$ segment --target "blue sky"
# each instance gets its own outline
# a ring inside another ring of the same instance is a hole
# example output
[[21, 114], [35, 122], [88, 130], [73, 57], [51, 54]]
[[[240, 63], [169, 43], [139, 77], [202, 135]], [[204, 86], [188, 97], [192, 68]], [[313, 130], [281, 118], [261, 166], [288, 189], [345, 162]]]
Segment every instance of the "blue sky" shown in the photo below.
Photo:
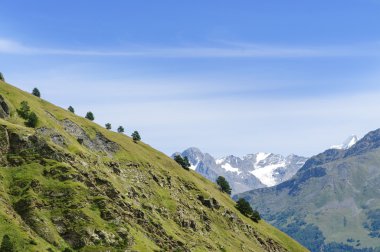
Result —
[[0, 70], [9, 82], [25, 90], [38, 86], [44, 98], [63, 107], [73, 106], [80, 115], [92, 110], [99, 124], [110, 122], [114, 128], [122, 124], [129, 134], [136, 129], [140, 131], [144, 141], [168, 154], [194, 145], [216, 156], [231, 154], [241, 155], [261, 151], [285, 154], [293, 153], [310, 156], [344, 140], [348, 135], [355, 134], [362, 136], [369, 130], [379, 128], [380, 86], [380, 0], [308, 1], [226, 1], [217, 0], [167, 1], [108, 1], [82, 0], [52, 1], [44, 0], [36, 1], [4, 0], [1, 5], [0, 26]]

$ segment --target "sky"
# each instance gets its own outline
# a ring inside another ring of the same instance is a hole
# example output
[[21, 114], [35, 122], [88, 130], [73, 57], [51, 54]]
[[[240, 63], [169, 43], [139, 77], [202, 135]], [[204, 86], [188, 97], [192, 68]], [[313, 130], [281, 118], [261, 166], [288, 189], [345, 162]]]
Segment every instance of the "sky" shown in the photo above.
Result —
[[0, 70], [8, 82], [26, 91], [38, 87], [44, 99], [63, 107], [73, 106], [79, 116], [92, 111], [98, 124], [111, 123], [115, 130], [121, 124], [128, 134], [137, 129], [145, 142], [169, 155], [193, 146], [218, 157], [231, 154], [240, 156], [261, 151], [283, 154], [314, 155], [354, 134], [361, 137], [369, 131], [380, 127], [380, 0], [265, 1], [245, 0], [232, 1], [222, 0], [134, 0], [117, 0], [109, 1], [91, 0], [39, 1], [3, 0], [1, 4], [0, 27]]

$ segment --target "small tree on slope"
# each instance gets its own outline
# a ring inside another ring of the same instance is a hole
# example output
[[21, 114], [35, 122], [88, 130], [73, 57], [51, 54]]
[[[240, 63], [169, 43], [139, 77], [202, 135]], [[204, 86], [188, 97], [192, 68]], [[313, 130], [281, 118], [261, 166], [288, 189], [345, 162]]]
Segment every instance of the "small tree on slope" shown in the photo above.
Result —
[[140, 141], [141, 139], [141, 138], [138, 131], [134, 131], [131, 136], [132, 136], [134, 142]]
[[95, 118], [92, 112], [90, 111], [88, 112], [87, 113], [85, 117], [87, 119], [93, 121]]
[[254, 221], [257, 222], [260, 220], [261, 220], [261, 218], [258, 212], [258, 211], [252, 209], [252, 208], [248, 202], [245, 199], [241, 198], [237, 201], [237, 202], [235, 207], [244, 215], [248, 217]]
[[231, 188], [228, 182], [223, 176], [219, 176], [216, 181], [218, 186], [219, 186], [220, 190], [230, 195], [231, 193]]
[[11, 241], [9, 236], [8, 235], [4, 235], [2, 241], [0, 249], [0, 252], [11, 252], [15, 251], [13, 247], [13, 243]]
[[37, 97], [40, 97], [41, 96], [40, 91], [36, 88], [34, 88], [32, 92], [33, 95]]

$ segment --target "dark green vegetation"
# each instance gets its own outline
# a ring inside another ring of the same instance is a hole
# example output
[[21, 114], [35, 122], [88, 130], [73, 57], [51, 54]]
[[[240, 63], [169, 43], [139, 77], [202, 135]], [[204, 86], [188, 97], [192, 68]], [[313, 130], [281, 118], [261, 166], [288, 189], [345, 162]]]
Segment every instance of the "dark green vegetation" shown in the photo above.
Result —
[[0, 72], [0, 79], [1, 81], [5, 81], [3, 74]]
[[271, 188], [260, 189], [237, 195], [236, 197], [244, 197], [260, 212], [263, 218], [293, 237], [312, 251], [339, 252], [353, 251], [358, 252], [369, 252], [380, 251], [380, 130], [376, 130], [369, 133], [348, 150], [328, 150], [308, 160], [292, 179], [288, 181]]
[[262, 219], [261, 218], [258, 212], [258, 211], [252, 209], [252, 208], [249, 203], [249, 202], [242, 198], [241, 198], [237, 200], [236, 207], [242, 214], [248, 217], [254, 221], [257, 222]]
[[19, 116], [24, 119], [26, 120], [24, 124], [28, 127], [34, 128], [36, 127], [38, 122], [38, 118], [36, 114], [35, 113], [30, 111], [30, 108], [28, 102], [24, 101], [23, 100], [20, 104], [20, 108], [16, 110]]
[[184, 157], [184, 158], [180, 155], [176, 155], [175, 157], [174, 155], [174, 160], [183, 168], [186, 170], [189, 170], [191, 165], [187, 157]]
[[117, 130], [118, 133], [124, 133], [124, 127], [123, 126], [119, 126]]
[[2, 240], [0, 248], [0, 252], [12, 252], [14, 251], [14, 247], [12, 242], [9, 236], [8, 235], [4, 235], [2, 239]]
[[73, 107], [71, 106], [68, 107], [68, 111], [69, 111], [73, 113], [75, 113], [75, 111]]
[[110, 123], [106, 123], [105, 126], [106, 129], [111, 130], [112, 127]]
[[220, 190], [230, 195], [231, 194], [231, 190], [232, 190], [229, 184], [226, 179], [222, 176], [219, 176], [216, 181], [217, 185], [219, 186]]
[[85, 118], [91, 121], [94, 121], [95, 118], [93, 113], [91, 112], [87, 112]]
[[132, 138], [134, 142], [141, 141], [141, 139], [140, 135], [138, 131], [134, 131], [131, 136], [132, 136]]
[[[255, 223], [235, 209], [235, 204], [227, 194], [220, 192], [217, 186], [194, 172], [185, 170], [170, 158], [142, 142], [136, 143], [128, 136], [110, 131], [86, 119], [0, 81], [0, 237], [8, 235], [15, 251], [182, 251], [306, 251], [303, 247], [283, 233], [263, 221]], [[39, 118], [37, 128], [25, 127], [23, 118], [16, 111], [22, 101], [26, 101], [29, 107]]]
[[40, 91], [36, 88], [35, 87], [32, 91], [32, 94], [37, 97], [41, 97]]

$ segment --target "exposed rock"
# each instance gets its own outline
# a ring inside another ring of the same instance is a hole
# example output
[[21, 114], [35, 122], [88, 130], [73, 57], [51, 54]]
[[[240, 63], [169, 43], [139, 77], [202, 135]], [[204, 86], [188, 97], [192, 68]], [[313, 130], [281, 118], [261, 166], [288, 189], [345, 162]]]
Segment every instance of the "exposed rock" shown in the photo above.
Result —
[[202, 204], [207, 207], [213, 209], [219, 209], [220, 207], [220, 206], [216, 199], [213, 198], [209, 199], [205, 199], [204, 196], [200, 195], [198, 197], [199, 202], [200, 200]]
[[5, 163], [6, 161], [6, 154], [8, 153], [9, 147], [9, 138], [7, 129], [4, 127], [0, 127], [0, 163]]
[[103, 135], [101, 133], [97, 132], [95, 138], [91, 139], [81, 127], [75, 123], [68, 119], [64, 119], [61, 123], [63, 124], [64, 130], [76, 138], [79, 143], [82, 144], [88, 148], [92, 150], [104, 152], [110, 155], [118, 151], [119, 147], [116, 143], [108, 139]]
[[8, 118], [10, 114], [9, 108], [3, 97], [0, 94], [0, 118]]
[[36, 129], [36, 133], [45, 136], [49, 137], [52, 141], [54, 143], [58, 145], [64, 147], [62, 146], [67, 146], [66, 139], [60, 134], [55, 131], [55, 130], [44, 127]]

